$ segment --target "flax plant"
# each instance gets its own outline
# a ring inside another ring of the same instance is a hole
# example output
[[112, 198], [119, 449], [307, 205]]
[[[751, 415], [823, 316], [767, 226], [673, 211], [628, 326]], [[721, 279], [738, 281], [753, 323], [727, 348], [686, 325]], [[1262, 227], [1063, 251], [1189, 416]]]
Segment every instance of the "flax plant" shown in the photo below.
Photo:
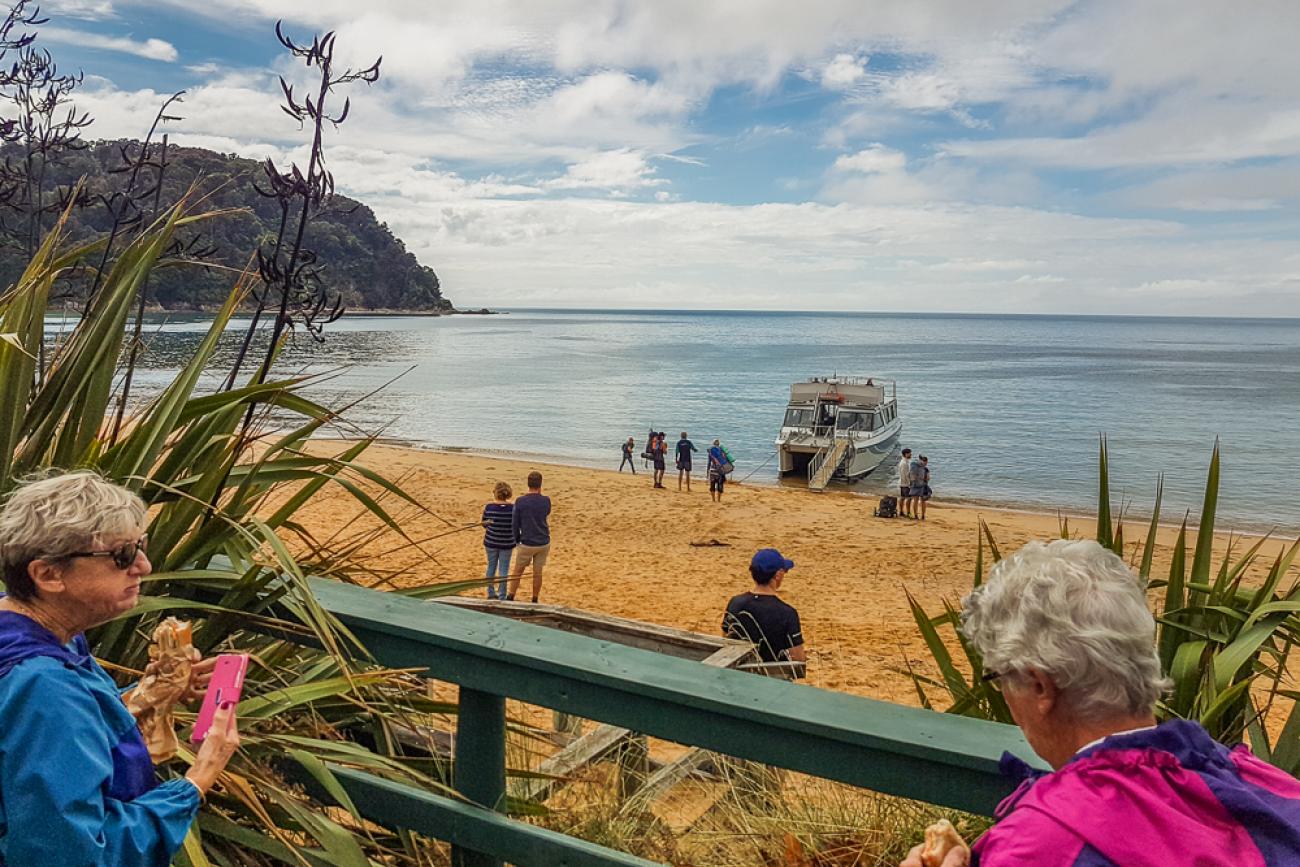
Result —
[[[106, 264], [99, 291], [67, 337], [52, 348], [44, 371], [37, 363], [52, 286], [68, 270], [103, 251], [106, 240], [64, 247], [66, 215], [46, 234], [18, 282], [0, 297], [0, 494], [34, 471], [90, 467], [138, 492], [149, 506], [150, 555], [155, 567], [137, 609], [90, 635], [95, 654], [126, 682], [147, 662], [148, 636], [159, 618], [173, 613], [194, 620], [194, 643], [205, 653], [238, 649], [254, 657], [238, 712], [244, 746], [204, 808], [176, 863], [181, 864], [428, 864], [429, 843], [365, 823], [329, 769], [334, 763], [445, 795], [450, 769], [432, 742], [411, 744], [437, 714], [455, 713], [454, 705], [431, 699], [414, 673], [376, 667], [345, 629], [316, 603], [307, 581], [311, 575], [360, 576], [359, 567], [320, 547], [298, 523], [299, 512], [327, 484], [341, 487], [383, 526], [402, 533], [385, 502], [419, 506], [403, 489], [357, 462], [371, 441], [364, 437], [326, 456], [304, 448], [312, 434], [340, 421], [337, 413], [303, 395], [304, 378], [254, 380], [230, 390], [201, 393], [199, 376], [212, 362], [222, 334], [247, 291], [249, 274], [235, 286], [197, 349], [165, 387], [143, 405], [128, 412], [119, 430], [112, 420], [121, 358], [135, 359], [123, 350], [135, 299], [179, 229], [222, 216], [221, 212], [193, 213], [184, 200], [128, 239]], [[307, 798], [297, 781], [311, 779], [343, 806], [327, 808]], [[251, 409], [259, 421], [274, 409], [280, 427], [256, 426], [244, 434], [242, 420]], [[162, 773], [181, 774], [193, 756], [183, 751]]]
[[[1259, 558], [1268, 538], [1263, 536], [1241, 553], [1239, 540], [1230, 539], [1217, 561], [1213, 546], [1220, 477], [1220, 451], [1216, 442], [1211, 458], [1194, 546], [1188, 559], [1188, 514], [1183, 517], [1174, 542], [1167, 576], [1151, 578], [1164, 482], [1158, 479], [1154, 506], [1144, 541], [1132, 545], [1130, 561], [1151, 592], [1156, 609], [1158, 650], [1163, 668], [1175, 686], [1157, 707], [1158, 719], [1184, 718], [1199, 721], [1218, 740], [1230, 744], [1248, 741], [1254, 753], [1292, 774], [1300, 774], [1300, 697], [1287, 674], [1290, 655], [1300, 638], [1300, 579], [1289, 577], [1300, 548], [1300, 541], [1281, 546], [1272, 561], [1261, 564]], [[955, 604], [944, 599], [942, 613], [933, 616], [909, 593], [911, 611], [941, 677], [935, 678], [908, 669], [922, 705], [933, 708], [930, 691], [946, 693], [951, 702], [946, 712], [1011, 723], [1012, 719], [999, 693], [981, 680], [982, 660], [956, 629], [961, 613]], [[1123, 514], [1112, 516], [1107, 445], [1104, 437], [1100, 444], [1096, 541], [1123, 557], [1125, 551]], [[995, 563], [1001, 555], [989, 527], [981, 520], [973, 586], [983, 581], [985, 547]], [[963, 661], [956, 662], [944, 634], [954, 635]], [[1246, 584], [1247, 573], [1257, 564], [1263, 567], [1263, 577]], [[1062, 521], [1062, 536], [1069, 536], [1068, 521]]]

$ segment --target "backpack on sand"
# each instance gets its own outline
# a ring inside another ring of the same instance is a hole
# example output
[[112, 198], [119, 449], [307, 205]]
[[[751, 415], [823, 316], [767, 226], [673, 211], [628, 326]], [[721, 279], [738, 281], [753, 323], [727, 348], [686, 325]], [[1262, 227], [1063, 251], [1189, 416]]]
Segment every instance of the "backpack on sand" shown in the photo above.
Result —
[[873, 515], [885, 518], [895, 518], [898, 516], [897, 507], [897, 498], [893, 496], [885, 496], [880, 499], [877, 509], [873, 510]]

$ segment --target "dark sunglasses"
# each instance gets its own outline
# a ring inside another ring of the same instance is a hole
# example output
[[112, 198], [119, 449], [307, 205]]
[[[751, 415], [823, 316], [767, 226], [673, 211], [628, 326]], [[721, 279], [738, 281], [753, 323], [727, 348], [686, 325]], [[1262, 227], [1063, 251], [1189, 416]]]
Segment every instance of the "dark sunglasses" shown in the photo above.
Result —
[[117, 568], [121, 570], [127, 570], [133, 564], [140, 553], [147, 553], [148, 534], [145, 534], [135, 541], [124, 544], [115, 549], [107, 551], [79, 552], [64, 555], [68, 558], [97, 557], [109, 557]]
[[1000, 692], [1003, 686], [997, 680], [1003, 676], [1003, 672], [991, 671], [986, 671], [981, 676], [980, 680], [985, 683], [989, 684], [990, 687]]

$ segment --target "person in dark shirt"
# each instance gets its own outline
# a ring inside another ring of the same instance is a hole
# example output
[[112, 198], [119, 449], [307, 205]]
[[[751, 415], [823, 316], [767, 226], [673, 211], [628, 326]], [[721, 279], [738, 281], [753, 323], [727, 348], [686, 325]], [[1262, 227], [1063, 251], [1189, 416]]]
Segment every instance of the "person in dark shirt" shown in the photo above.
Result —
[[512, 529], [513, 505], [510, 501], [513, 494], [510, 485], [504, 482], [497, 482], [494, 488], [495, 501], [485, 505], [481, 520], [485, 530], [484, 544], [487, 562], [487, 598], [492, 599], [507, 599], [507, 577], [513, 550], [516, 545]]
[[622, 460], [618, 472], [622, 473], [624, 465], [630, 466], [632, 474], [636, 474], [635, 464], [633, 458], [635, 443], [634, 437], [629, 437], [622, 447]]
[[666, 446], [665, 433], [661, 430], [652, 442], [651, 451], [654, 471], [653, 478], [655, 488], [663, 488], [662, 480], [666, 469]]
[[682, 488], [682, 482], [684, 477], [686, 491], [690, 493], [690, 477], [692, 469], [692, 452], [698, 451], [689, 438], [686, 431], [682, 431], [680, 438], [676, 446], [676, 465], [679, 471], [678, 486], [680, 492]]
[[751, 591], [734, 596], [728, 603], [722, 624], [724, 636], [750, 641], [754, 644], [762, 661], [767, 662], [791, 661], [806, 662], [806, 656], [799, 615], [795, 608], [781, 600], [777, 595], [785, 576], [795, 565], [775, 549], [768, 548], [757, 551], [751, 560], [750, 571], [754, 583]]
[[527, 566], [532, 565], [532, 603], [538, 602], [542, 585], [543, 567], [548, 557], [551, 539], [549, 531], [548, 518], [551, 511], [551, 500], [541, 493], [543, 479], [541, 472], [533, 471], [527, 477], [528, 493], [515, 501], [511, 522], [512, 536], [516, 544], [515, 564], [510, 579], [507, 600], [514, 600], [523, 571]]

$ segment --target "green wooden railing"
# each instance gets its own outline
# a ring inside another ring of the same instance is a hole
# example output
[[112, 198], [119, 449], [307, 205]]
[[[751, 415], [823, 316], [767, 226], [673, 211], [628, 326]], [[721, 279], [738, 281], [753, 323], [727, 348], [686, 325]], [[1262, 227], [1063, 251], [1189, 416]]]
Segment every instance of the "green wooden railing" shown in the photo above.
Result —
[[405, 829], [452, 843], [456, 863], [470, 867], [493, 865], [649, 865], [646, 860], [507, 818], [499, 812], [505, 794], [505, 701], [508, 697], [661, 738], [881, 792], [988, 815], [1010, 789], [996, 768], [1004, 749], [1029, 759], [1033, 754], [1014, 727], [906, 707], [721, 668], [469, 610], [317, 579], [312, 586], [322, 606], [338, 618], [383, 666], [425, 669], [427, 677], [460, 685], [454, 772], [455, 787], [469, 802], [439, 796], [348, 769], [333, 769], [365, 818], [388, 827]]

